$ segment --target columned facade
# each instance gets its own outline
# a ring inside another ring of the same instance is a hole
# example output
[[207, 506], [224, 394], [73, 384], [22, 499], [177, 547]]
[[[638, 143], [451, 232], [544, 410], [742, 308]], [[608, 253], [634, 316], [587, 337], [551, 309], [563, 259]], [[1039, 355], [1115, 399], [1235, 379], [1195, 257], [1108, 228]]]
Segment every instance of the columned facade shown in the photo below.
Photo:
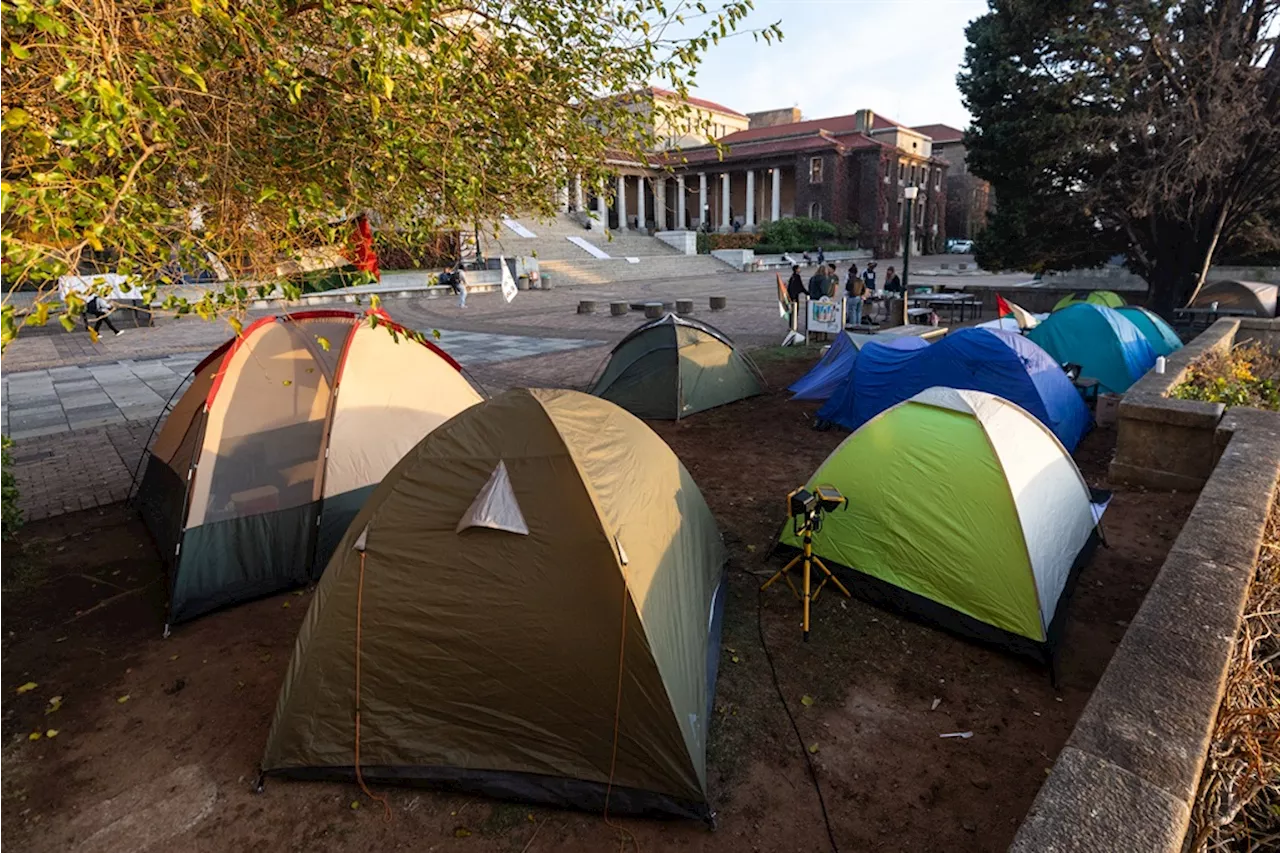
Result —
[[705, 226], [709, 210], [708, 200], [707, 173], [699, 173], [699, 208], [696, 222], [699, 227]]
[[731, 211], [730, 207], [731, 203], [731, 195], [730, 174], [726, 172], [721, 174], [722, 190], [722, 198], [720, 216], [721, 221], [720, 228], [726, 232], [732, 230]]
[[685, 176], [682, 174], [677, 177], [677, 221], [675, 226], [677, 230], [685, 230], [688, 226], [688, 222], [686, 214], [686, 197]]
[[755, 211], [755, 170], [748, 170], [746, 174], [746, 206], [744, 227], [749, 231], [754, 230], [756, 220]]
[[617, 223], [616, 230], [620, 233], [625, 233], [627, 229], [626, 177], [627, 176], [621, 174], [617, 176], [616, 185], [616, 195]]

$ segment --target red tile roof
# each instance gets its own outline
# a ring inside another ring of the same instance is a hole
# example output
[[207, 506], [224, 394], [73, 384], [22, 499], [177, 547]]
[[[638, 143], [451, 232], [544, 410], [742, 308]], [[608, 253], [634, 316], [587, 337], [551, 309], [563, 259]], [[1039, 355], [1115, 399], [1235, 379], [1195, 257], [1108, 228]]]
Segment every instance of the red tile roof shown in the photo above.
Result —
[[[748, 117], [744, 114], [715, 102], [691, 96], [684, 100], [691, 105], [746, 119]], [[655, 98], [661, 98], [680, 101], [680, 96], [674, 91], [658, 87], [650, 87], [649, 90]]]
[[931, 124], [912, 128], [917, 132], [929, 137], [936, 143], [942, 143], [957, 142], [963, 140], [963, 131], [944, 124]]

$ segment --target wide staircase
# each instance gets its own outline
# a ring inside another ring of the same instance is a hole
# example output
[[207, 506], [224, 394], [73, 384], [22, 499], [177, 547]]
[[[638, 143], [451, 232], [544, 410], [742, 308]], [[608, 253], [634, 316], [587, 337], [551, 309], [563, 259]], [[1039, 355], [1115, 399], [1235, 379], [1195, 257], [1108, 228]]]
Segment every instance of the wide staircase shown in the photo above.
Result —
[[[621, 234], [590, 231], [569, 215], [560, 214], [550, 221], [541, 221], [525, 216], [512, 219], [536, 236], [524, 237], [500, 222], [495, 235], [494, 229], [482, 230], [480, 238], [485, 257], [536, 257], [541, 272], [549, 276], [555, 286], [578, 285], [599, 285], [619, 282], [701, 277], [734, 271], [732, 267], [709, 255], [686, 256], [654, 237], [632, 233]], [[567, 237], [580, 238], [610, 257], [598, 259]]]

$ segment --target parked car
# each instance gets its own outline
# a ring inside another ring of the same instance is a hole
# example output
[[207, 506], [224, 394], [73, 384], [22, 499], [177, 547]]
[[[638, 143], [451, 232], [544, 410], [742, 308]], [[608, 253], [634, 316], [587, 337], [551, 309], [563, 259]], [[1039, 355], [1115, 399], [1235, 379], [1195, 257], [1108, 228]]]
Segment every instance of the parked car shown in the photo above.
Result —
[[947, 252], [954, 254], [971, 254], [973, 250], [973, 241], [970, 239], [953, 239], [948, 241], [947, 246]]

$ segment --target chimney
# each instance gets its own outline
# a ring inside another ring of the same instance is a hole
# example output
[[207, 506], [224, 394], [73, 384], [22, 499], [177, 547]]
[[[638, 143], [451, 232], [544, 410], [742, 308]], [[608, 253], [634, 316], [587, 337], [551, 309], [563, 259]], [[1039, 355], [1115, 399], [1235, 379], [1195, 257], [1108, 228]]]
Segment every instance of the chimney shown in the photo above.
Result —
[[867, 109], [862, 109], [855, 112], [855, 131], [862, 133], [869, 133], [873, 128], [875, 116], [874, 111]]
[[801, 112], [799, 108], [784, 108], [748, 114], [749, 124], [749, 130], [761, 127], [774, 127], [797, 123], [801, 120]]

